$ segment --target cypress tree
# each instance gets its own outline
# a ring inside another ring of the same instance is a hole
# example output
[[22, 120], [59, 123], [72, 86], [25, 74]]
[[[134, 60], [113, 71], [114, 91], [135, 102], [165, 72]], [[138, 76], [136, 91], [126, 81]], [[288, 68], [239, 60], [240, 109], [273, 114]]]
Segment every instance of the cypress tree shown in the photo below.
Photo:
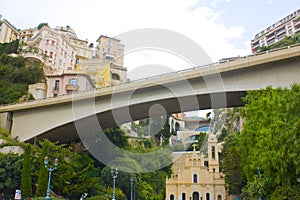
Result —
[[50, 141], [49, 140], [45, 140], [42, 144], [42, 150], [41, 155], [39, 159], [40, 159], [40, 167], [39, 176], [37, 184], [36, 196], [38, 197], [45, 196], [47, 191], [48, 175], [48, 171], [45, 167], [44, 162], [45, 155], [46, 157], [48, 154]]
[[22, 173], [21, 180], [21, 186], [22, 196], [28, 198], [28, 197], [32, 197], [32, 186], [31, 169], [31, 145], [29, 144], [28, 143], [25, 147], [25, 151], [24, 156]]

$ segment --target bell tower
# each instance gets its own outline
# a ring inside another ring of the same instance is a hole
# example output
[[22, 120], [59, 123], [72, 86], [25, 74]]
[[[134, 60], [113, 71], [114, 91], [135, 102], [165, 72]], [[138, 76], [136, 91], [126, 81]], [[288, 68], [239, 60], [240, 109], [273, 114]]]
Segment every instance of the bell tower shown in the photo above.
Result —
[[216, 136], [214, 134], [210, 134], [208, 140], [208, 162], [209, 172], [219, 173], [219, 152], [220, 150]]

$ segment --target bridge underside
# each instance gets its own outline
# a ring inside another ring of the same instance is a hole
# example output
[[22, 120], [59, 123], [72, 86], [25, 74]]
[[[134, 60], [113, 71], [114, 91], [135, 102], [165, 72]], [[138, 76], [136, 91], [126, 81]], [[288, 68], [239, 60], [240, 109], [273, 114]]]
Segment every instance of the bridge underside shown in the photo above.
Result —
[[[76, 124], [84, 125], [87, 129], [92, 126], [91, 122], [91, 118], [97, 118], [97, 121], [103, 130], [107, 128], [117, 126], [124, 123], [141, 119], [149, 118], [149, 111], [153, 106], [160, 105], [165, 109], [157, 109], [155, 113], [151, 112], [151, 116], [156, 116], [175, 113], [179, 113], [185, 111], [202, 110], [212, 108], [211, 99], [222, 99], [226, 98], [226, 106], [222, 100], [218, 104], [214, 102], [213, 108], [236, 107], [243, 106], [244, 104], [242, 98], [246, 96], [246, 91], [241, 91], [239, 92], [232, 92], [211, 94], [197, 95], [198, 107], [185, 107], [189, 109], [185, 110], [180, 106], [180, 101], [189, 102], [194, 100], [194, 96], [187, 97], [183, 97], [179, 100], [176, 98], [164, 100], [159, 100], [143, 104], [129, 106], [129, 116], [128, 113], [128, 107], [120, 108], [113, 111], [108, 111], [88, 117], [76, 122], [72, 122], [59, 127], [53, 129], [42, 134], [37, 136], [36, 139], [40, 140], [44, 138], [48, 138], [53, 141], [58, 141], [62, 143], [69, 143], [75, 141], [79, 141], [80, 137], [77, 132]], [[119, 117], [116, 123], [115, 117], [116, 113]], [[27, 140], [33, 142], [34, 138]]]

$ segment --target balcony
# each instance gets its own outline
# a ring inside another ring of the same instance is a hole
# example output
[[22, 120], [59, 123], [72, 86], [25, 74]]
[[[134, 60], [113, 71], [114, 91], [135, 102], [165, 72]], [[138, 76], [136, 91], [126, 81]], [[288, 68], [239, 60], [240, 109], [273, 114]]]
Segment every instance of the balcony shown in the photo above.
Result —
[[110, 60], [114, 60], [115, 59], [115, 55], [108, 53], [104, 53], [104, 55], [105, 59]]
[[277, 36], [282, 34], [286, 33], [286, 28], [284, 27], [276, 31]]
[[298, 22], [294, 24], [295, 30], [298, 31], [300, 30], [300, 21], [298, 21]]
[[270, 41], [275, 39], [275, 34], [274, 33], [272, 34], [267, 36], [267, 42], [271, 42]]
[[73, 92], [78, 90], [79, 88], [79, 86], [71, 84], [67, 84], [65, 88], [67, 92]]
[[59, 93], [59, 89], [53, 88], [53, 91], [52, 91], [54, 95], [58, 95]]

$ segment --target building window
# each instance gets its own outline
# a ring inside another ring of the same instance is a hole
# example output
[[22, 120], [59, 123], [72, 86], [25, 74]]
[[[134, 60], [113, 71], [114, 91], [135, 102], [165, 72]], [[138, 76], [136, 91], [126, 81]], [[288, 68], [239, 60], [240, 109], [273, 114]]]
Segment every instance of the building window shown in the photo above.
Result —
[[206, 193], [206, 200], [210, 200], [210, 193]]
[[198, 178], [197, 174], [194, 174], [193, 177], [193, 183], [197, 183], [198, 182]]
[[110, 48], [107, 49], [108, 53], [110, 53]]
[[175, 124], [175, 130], [176, 132], [180, 130], [180, 125], [177, 121]]
[[59, 90], [59, 80], [55, 80], [54, 89], [55, 91]]
[[217, 200], [222, 200], [222, 196], [220, 195], [218, 195], [217, 198]]
[[175, 199], [173, 194], [170, 195], [170, 200], [175, 200]]
[[55, 46], [55, 41], [51, 41], [51, 45], [54, 46]]
[[215, 146], [212, 146], [211, 151], [212, 155], [212, 159], [215, 159]]
[[70, 78], [69, 80], [69, 84], [71, 84], [75, 86], [77, 86], [78, 81], [77, 78]]
[[112, 75], [112, 79], [115, 80], [120, 80], [120, 76], [117, 74], [113, 73]]
[[182, 193], [182, 200], [186, 200], [186, 194], [184, 193]]

